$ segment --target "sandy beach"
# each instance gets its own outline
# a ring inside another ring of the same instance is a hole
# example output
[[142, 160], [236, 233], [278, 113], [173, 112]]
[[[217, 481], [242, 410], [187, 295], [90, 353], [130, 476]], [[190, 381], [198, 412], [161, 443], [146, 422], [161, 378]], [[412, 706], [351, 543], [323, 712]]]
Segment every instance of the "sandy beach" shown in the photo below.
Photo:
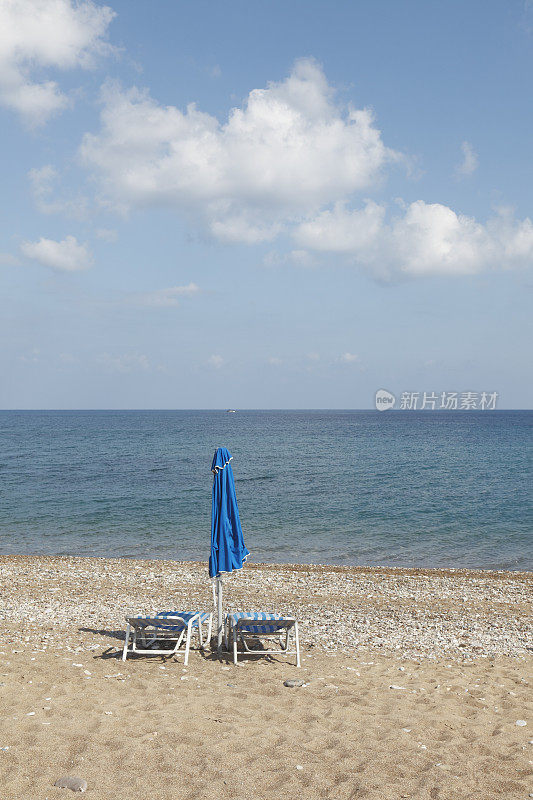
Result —
[[[301, 624], [302, 668], [298, 671], [289, 657], [247, 658], [239, 665], [194, 651], [186, 670], [182, 658], [138, 657], [120, 661], [126, 613], [152, 613], [162, 609], [209, 608], [210, 590], [205, 564], [112, 559], [7, 556], [0, 558], [0, 797], [4, 800], [69, 797], [71, 792], [52, 785], [65, 774], [86, 779], [88, 796], [98, 798], [176, 800], [183, 798], [293, 798], [453, 799], [526, 798], [533, 792], [533, 733], [531, 573], [481, 572], [249, 564], [226, 585], [226, 608], [276, 610], [295, 613]], [[305, 680], [304, 687], [287, 688], [282, 683], [290, 677]]]

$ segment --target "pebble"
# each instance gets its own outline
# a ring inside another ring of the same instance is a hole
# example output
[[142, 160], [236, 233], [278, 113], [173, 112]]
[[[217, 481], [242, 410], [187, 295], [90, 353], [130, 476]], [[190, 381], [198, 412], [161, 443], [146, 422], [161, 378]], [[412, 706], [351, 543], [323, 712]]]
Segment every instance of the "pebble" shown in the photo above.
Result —
[[[239, 575], [239, 601], [244, 608], [266, 589], [273, 605], [287, 606], [302, 623], [302, 644], [331, 652], [355, 646], [363, 650], [395, 653], [408, 660], [422, 657], [464, 661], [465, 657], [528, 655], [533, 630], [531, 617], [525, 609], [531, 598], [526, 573], [489, 573], [454, 570], [408, 573], [399, 573], [377, 568], [342, 568], [334, 572], [326, 566], [310, 566], [307, 575], [287, 565], [256, 567]], [[176, 587], [175, 602], [203, 603], [205, 594], [205, 565], [198, 563], [157, 561], [157, 574], [152, 579], [146, 568], [154, 562], [74, 557], [65, 560], [45, 557], [6, 557], [2, 563], [4, 589], [0, 603], [4, 620], [14, 627], [25, 626], [24, 634], [11, 634], [9, 652], [20, 653], [37, 641], [46, 640], [48, 649], [81, 654], [97, 644], [79, 646], [79, 620], [90, 607], [91, 628], [124, 627], [124, 597], [130, 597], [134, 607], [155, 608], [168, 602], [168, 584]], [[459, 605], [465, 596], [477, 613], [465, 618]], [[49, 631], [44, 635], [39, 621], [45, 613]], [[310, 580], [314, 588], [311, 596], [302, 591]]]
[[69, 789], [73, 791], [85, 792], [87, 789], [87, 782], [83, 779], [76, 777], [70, 776], [66, 776], [57, 780], [53, 785], [60, 788], [65, 788]]
[[302, 765], [298, 765], [297, 764], [296, 769], [300, 771], [303, 770], [303, 766]]
[[398, 685], [393, 684], [389, 686], [390, 689], [397, 690], [406, 690], [406, 687], [405, 687]]
[[517, 720], [515, 724], [520, 727], [526, 726], [527, 724], [528, 723], [524, 720], [521, 719]]
[[289, 688], [302, 687], [305, 685], [305, 682], [302, 680], [289, 679], [284, 681], [284, 686]]

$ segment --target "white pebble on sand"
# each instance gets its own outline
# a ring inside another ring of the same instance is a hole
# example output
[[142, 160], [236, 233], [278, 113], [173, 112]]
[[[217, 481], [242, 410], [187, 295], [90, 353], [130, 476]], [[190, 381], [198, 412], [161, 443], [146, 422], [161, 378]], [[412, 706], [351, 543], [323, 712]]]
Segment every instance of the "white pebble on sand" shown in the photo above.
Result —
[[524, 720], [521, 719], [517, 720], [515, 724], [520, 727], [526, 726], [527, 724], [528, 723]]

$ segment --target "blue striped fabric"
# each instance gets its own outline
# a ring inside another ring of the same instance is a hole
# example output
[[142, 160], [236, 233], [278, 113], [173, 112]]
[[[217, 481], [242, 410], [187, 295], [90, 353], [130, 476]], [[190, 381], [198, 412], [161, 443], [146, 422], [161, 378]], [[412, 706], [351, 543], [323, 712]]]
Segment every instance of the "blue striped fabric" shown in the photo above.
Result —
[[[234, 612], [228, 616], [234, 625], [239, 619], [251, 619], [265, 622], [279, 620], [281, 621], [285, 619], [283, 615], [272, 612]], [[270, 625], [266, 624], [259, 626], [241, 626], [240, 630], [247, 632], [266, 634], [276, 633], [280, 628], [276, 624]]]
[[[165, 630], [180, 631], [186, 628], [188, 623], [192, 617], [196, 616], [198, 612], [160, 612], [152, 617], [148, 617], [141, 615], [134, 618], [137, 619], [147, 619], [175, 617], [179, 617], [184, 621], [173, 625], [166, 625], [162, 624], [160, 627]], [[194, 628], [198, 627], [199, 622], [207, 622], [209, 617], [208, 611], [200, 614], [198, 619], [194, 620], [191, 627]]]

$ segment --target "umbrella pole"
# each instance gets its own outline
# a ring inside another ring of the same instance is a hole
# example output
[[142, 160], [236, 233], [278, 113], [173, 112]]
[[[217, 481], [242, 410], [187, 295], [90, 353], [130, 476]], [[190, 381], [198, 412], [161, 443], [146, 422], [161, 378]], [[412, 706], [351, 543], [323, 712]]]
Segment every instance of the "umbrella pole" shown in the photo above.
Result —
[[219, 575], [217, 578], [217, 621], [218, 625], [217, 630], [218, 636], [217, 640], [217, 644], [218, 654], [220, 655], [222, 651], [223, 626], [222, 603], [222, 579]]

